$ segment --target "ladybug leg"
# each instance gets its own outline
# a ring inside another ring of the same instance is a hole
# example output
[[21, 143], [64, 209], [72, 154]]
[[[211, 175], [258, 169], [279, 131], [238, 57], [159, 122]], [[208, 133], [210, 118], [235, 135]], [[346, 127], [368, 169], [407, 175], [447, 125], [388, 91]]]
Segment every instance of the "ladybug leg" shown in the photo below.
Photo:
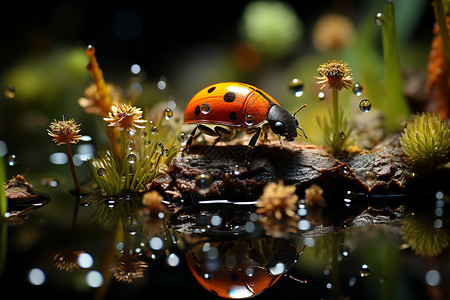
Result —
[[190, 147], [192, 143], [196, 132], [198, 127], [198, 124], [191, 132], [191, 133], [185, 145], [182, 150], [181, 156], [184, 157], [186, 153], [188, 148]]
[[232, 134], [232, 132], [227, 129], [224, 128], [219, 126], [215, 126], [217, 127], [214, 127], [214, 130], [218, 136], [215, 141], [214, 140], [213, 146], [220, 141], [222, 137], [227, 136], [231, 136]]
[[249, 142], [248, 147], [245, 153], [245, 163], [248, 167], [250, 164], [250, 156], [258, 140], [261, 133], [261, 129], [260, 127], [256, 127], [256, 128], [245, 131], [248, 133], [254, 133]]
[[199, 124], [198, 127], [201, 132], [207, 135], [217, 137], [212, 145], [213, 146], [220, 141], [223, 136], [231, 135], [232, 133], [228, 130], [222, 127], [218, 126], [214, 127], [214, 129], [212, 129], [208, 127], [201, 124]]
[[262, 143], [264, 143], [269, 142], [267, 143], [271, 144], [270, 139], [269, 141], [268, 136], [269, 130], [270, 128], [268, 123], [264, 123], [262, 126], [261, 132], [261, 136], [260, 139]]

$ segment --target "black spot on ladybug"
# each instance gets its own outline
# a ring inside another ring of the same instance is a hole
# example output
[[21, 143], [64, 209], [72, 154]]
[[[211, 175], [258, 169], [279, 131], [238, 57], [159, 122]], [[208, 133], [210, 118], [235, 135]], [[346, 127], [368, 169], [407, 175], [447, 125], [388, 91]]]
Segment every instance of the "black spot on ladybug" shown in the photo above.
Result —
[[232, 112], [229, 114], [229, 118], [233, 121], [235, 121], [237, 119], [237, 115], [236, 112]]
[[236, 97], [235, 93], [231, 92], [227, 92], [227, 94], [226, 92], [223, 98], [225, 102], [232, 102], [234, 101]]
[[230, 275], [230, 279], [233, 281], [237, 281], [238, 279], [238, 274], [234, 273], [231, 273]]
[[197, 105], [194, 111], [195, 115], [199, 115], [200, 113], [200, 106]]
[[213, 92], [216, 88], [217, 87], [212, 87], [210, 88], [209, 88], [207, 92], [209, 93]]

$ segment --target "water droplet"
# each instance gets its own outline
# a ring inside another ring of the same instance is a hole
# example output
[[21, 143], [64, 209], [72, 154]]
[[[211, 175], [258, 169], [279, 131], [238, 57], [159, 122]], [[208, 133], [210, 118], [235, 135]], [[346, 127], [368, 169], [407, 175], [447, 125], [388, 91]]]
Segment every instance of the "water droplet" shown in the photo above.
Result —
[[144, 141], [144, 143], [145, 147], [149, 147], [151, 145], [151, 141], [147, 139]]
[[13, 166], [17, 165], [18, 161], [17, 160], [16, 155], [12, 154], [8, 156], [8, 164], [9, 166]]
[[254, 124], [255, 120], [255, 118], [251, 115], [247, 115], [244, 120], [245, 124], [248, 126], [252, 126]]
[[169, 149], [165, 148], [164, 150], [163, 148], [162, 155], [165, 159], [166, 158], [169, 156]]
[[200, 174], [195, 177], [195, 183], [197, 191], [201, 194], [205, 194], [209, 192], [211, 188], [212, 182], [212, 177], [206, 174]]
[[232, 169], [233, 169], [233, 175], [238, 176], [240, 173], [240, 169], [239, 165], [235, 164], [237, 165], [234, 165]]
[[372, 106], [371, 102], [367, 99], [363, 99], [359, 104], [359, 107], [362, 112], [367, 112], [371, 110]]
[[362, 93], [363, 88], [359, 83], [355, 83], [353, 86], [352, 90], [353, 92], [356, 96], [360, 96]]
[[131, 164], [132, 164], [136, 163], [137, 159], [136, 155], [132, 153], [130, 153], [127, 157], [127, 161]]
[[209, 104], [207, 103], [203, 103], [200, 107], [200, 111], [204, 114], [208, 114], [210, 112], [211, 108]]
[[158, 133], [158, 129], [156, 125], [155, 125], [151, 127], [151, 132], [153, 135], [157, 135]]
[[185, 143], [186, 141], [186, 134], [183, 132], [180, 133], [178, 138], [181, 143]]
[[318, 94], [318, 98], [321, 102], [322, 101], [325, 99], [325, 93], [322, 91], [321, 90]]
[[169, 108], [166, 108], [163, 113], [164, 119], [167, 120], [171, 119], [173, 115], [173, 111]]
[[158, 153], [162, 153], [164, 149], [164, 145], [160, 142], [158, 144], [157, 142], [156, 149], [155, 149]]
[[378, 26], [382, 26], [384, 22], [383, 17], [381, 12], [379, 12], [376, 14], [375, 21], [376, 25]]
[[8, 85], [5, 90], [4, 95], [5, 93], [5, 97], [7, 97], [9, 99], [13, 99], [15, 96], [15, 87], [12, 85]]
[[300, 97], [304, 94], [303, 93], [304, 85], [302, 80], [297, 78], [294, 78], [290, 81], [289, 86], [289, 91], [295, 95], [293, 96]]
[[128, 150], [132, 150], [134, 145], [133, 146], [133, 142], [128, 142], [126, 145], [126, 146]]
[[371, 271], [368, 265], [366, 264], [362, 264], [359, 269], [360, 276], [363, 277], [367, 277], [369, 276]]
[[344, 132], [343, 131], [339, 131], [338, 135], [339, 139], [344, 140], [345, 138], [346, 137]]
[[106, 175], [107, 172], [106, 169], [102, 168], [98, 168], [100, 169], [97, 169], [97, 174], [102, 177], [102, 176]]

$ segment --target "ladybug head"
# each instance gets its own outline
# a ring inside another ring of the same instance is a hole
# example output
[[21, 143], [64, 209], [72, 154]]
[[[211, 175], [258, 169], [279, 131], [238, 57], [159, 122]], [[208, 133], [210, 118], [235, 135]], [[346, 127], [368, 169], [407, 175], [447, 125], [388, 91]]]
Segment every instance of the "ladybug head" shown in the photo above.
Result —
[[277, 135], [285, 137], [285, 139], [291, 142], [298, 136], [297, 129], [299, 126], [298, 122], [295, 117], [291, 114], [285, 109], [278, 105], [274, 105], [268, 110], [267, 120], [272, 131]]

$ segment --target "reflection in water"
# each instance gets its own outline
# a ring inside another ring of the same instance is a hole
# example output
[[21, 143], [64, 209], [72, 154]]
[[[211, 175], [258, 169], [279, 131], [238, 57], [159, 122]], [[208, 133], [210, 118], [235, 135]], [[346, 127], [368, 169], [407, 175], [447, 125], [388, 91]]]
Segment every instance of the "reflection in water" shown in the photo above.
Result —
[[215, 295], [226, 298], [248, 298], [259, 294], [271, 286], [284, 274], [291, 268], [296, 261], [301, 248], [284, 239], [274, 239], [269, 237], [257, 238], [251, 238], [239, 236], [235, 236], [224, 240], [216, 237], [207, 238], [190, 234], [184, 236], [187, 243], [186, 260], [192, 274], [203, 287]]

